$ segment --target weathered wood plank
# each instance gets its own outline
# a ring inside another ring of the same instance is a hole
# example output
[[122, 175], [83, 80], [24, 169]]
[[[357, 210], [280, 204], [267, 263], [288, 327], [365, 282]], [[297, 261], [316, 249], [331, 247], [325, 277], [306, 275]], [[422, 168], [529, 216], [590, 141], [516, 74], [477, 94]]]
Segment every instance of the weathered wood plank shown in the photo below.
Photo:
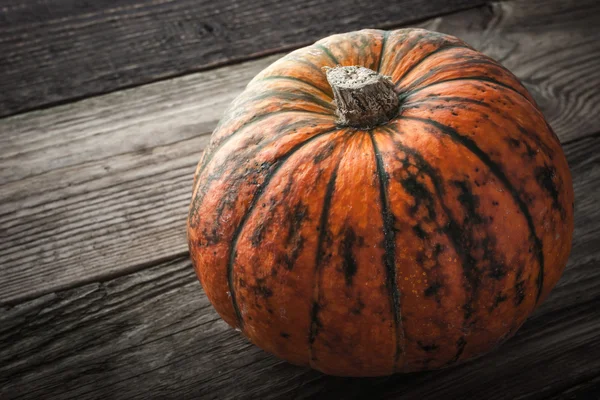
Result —
[[206, 0], [108, 0], [85, 2], [70, 0], [4, 0], [0, 12], [0, 116], [141, 84], [221, 64], [293, 48], [316, 40], [333, 32], [374, 26], [383, 27], [406, 23], [483, 4], [486, 0], [401, 0], [392, 2], [383, 0], [363, 0], [351, 2], [324, 0], [312, 0], [305, 2], [292, 2], [272, 0], [241, 1], [229, 0], [214, 1]]
[[453, 34], [460, 37], [475, 47], [499, 61], [519, 77], [535, 98], [551, 125], [564, 143], [581, 136], [581, 132], [596, 132], [600, 126], [600, 67], [600, 31], [597, 26], [600, 13], [600, 2], [592, 0], [576, 1], [544, 0], [518, 1], [494, 3], [489, 6], [460, 13], [460, 18], [455, 17], [435, 19], [427, 28]]
[[600, 375], [588, 380], [587, 380], [576, 385], [563, 392], [551, 397], [551, 399], [558, 400], [597, 400], [600, 396]]
[[155, 84], [45, 111], [0, 120], [0, 131], [7, 133], [0, 138], [0, 199], [0, 302], [47, 293], [51, 286], [102, 278], [138, 268], [153, 260], [186, 252], [185, 225], [186, 209], [191, 191], [191, 178], [194, 168], [222, 111], [256, 73], [278, 57], [270, 57], [244, 65], [219, 69]]
[[119, 278], [48, 295], [13, 307], [0, 308], [0, 398], [18, 399], [53, 398], [59, 399], [192, 398], [229, 399], [246, 398], [332, 398], [355, 399], [375, 396], [379, 398], [424, 399], [434, 398], [537, 399], [561, 392], [572, 386], [600, 374], [600, 322], [597, 305], [600, 300], [600, 234], [600, 208], [596, 207], [600, 199], [600, 141], [591, 136], [566, 145], [566, 152], [573, 169], [576, 195], [576, 227], [573, 255], [562, 279], [549, 298], [523, 327], [516, 336], [490, 355], [459, 367], [441, 371], [373, 379], [348, 379], [328, 377], [307, 369], [293, 366], [278, 360], [248, 343], [218, 317], [200, 288], [187, 256]]
[[[0, 262], [0, 303], [13, 303], [64, 288], [133, 271], [160, 259], [170, 258], [186, 251], [184, 225], [193, 169], [222, 111], [253, 75], [278, 57], [274, 56], [242, 64], [186, 76], [46, 110], [33, 112], [0, 120]], [[600, 68], [600, 31], [590, 31], [590, 17], [600, 9], [600, 3], [592, 0], [566, 4], [558, 0], [541, 3], [522, 0], [466, 11], [425, 22], [421, 26], [459, 35], [490, 55], [501, 60], [527, 83], [563, 142], [576, 140], [597, 130], [600, 110]]]

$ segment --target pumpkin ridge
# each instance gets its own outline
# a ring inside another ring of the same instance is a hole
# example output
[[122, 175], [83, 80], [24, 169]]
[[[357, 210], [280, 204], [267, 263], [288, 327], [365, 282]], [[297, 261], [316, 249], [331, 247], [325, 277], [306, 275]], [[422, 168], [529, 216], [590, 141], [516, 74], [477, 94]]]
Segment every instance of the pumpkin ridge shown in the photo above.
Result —
[[454, 49], [458, 48], [471, 49], [471, 48], [463, 44], [456, 44], [448, 43], [445, 45], [443, 45], [429, 53], [420, 59], [414, 64], [407, 69], [397, 80], [394, 84], [397, 87], [407, 75], [420, 65], [426, 60], [430, 57], [445, 51]]
[[503, 87], [512, 91], [516, 93], [529, 102], [537, 111], [537, 106], [533, 103], [531, 99], [527, 98], [523, 93], [511, 86], [498, 81], [492, 78], [487, 77], [483, 76], [470, 76], [468, 77], [462, 77], [447, 79], [431, 83], [419, 88], [411, 89], [399, 94], [400, 100], [403, 101], [410, 96], [420, 91], [431, 87], [440, 84], [457, 81], [479, 81], [497, 85]]
[[383, 221], [384, 245], [384, 261], [386, 276], [386, 285], [388, 289], [394, 321], [396, 344], [396, 350], [394, 356], [394, 373], [396, 370], [400, 355], [404, 353], [404, 339], [405, 335], [403, 329], [400, 300], [400, 293], [397, 282], [395, 233], [393, 226], [394, 215], [391, 213], [387, 191], [388, 191], [388, 178], [385, 171], [381, 154], [379, 151], [372, 129], [369, 133], [373, 147], [376, 163], [376, 173], [379, 183], [379, 187], [382, 219]]
[[[383, 129], [389, 134], [395, 147], [401, 151], [412, 156], [418, 164], [419, 170], [429, 177], [432, 181], [436, 197], [442, 209], [447, 220], [447, 226], [451, 226], [457, 227], [458, 225], [444, 199], [445, 190], [442, 181], [443, 180], [438, 174], [435, 168], [426, 160], [421, 156], [417, 150], [393, 139], [398, 133], [386, 127]], [[464, 268], [466, 261], [466, 254], [460, 243], [459, 237], [452, 231], [448, 227], [442, 226], [438, 223], [435, 224], [441, 229], [449, 240], [455, 252], [461, 260], [461, 264]], [[464, 335], [457, 341], [457, 351], [454, 357], [445, 364], [450, 365], [457, 361], [464, 350], [466, 343]], [[464, 307], [469, 307], [470, 303], [474, 300], [473, 297], [468, 297]], [[463, 322], [463, 326], [467, 326], [467, 318]]]
[[[400, 47], [394, 52], [392, 49], [393, 58], [394, 56], [393, 63], [400, 64], [403, 59], [417, 46], [419, 42], [427, 40], [431, 33], [424, 30], [405, 28], [397, 30], [393, 33], [398, 33], [402, 38], [396, 38], [396, 45]], [[393, 76], [393, 71], [390, 71], [390, 76]]]
[[[464, 97], [446, 96], [436, 96], [434, 97], [425, 97], [418, 101], [404, 104], [404, 109], [417, 108], [421, 105], [428, 105], [425, 109], [433, 113], [439, 110], [450, 110], [454, 108], [476, 114], [486, 119], [486, 111], [480, 108], [486, 108], [492, 111], [492, 115], [501, 120], [497, 121], [490, 119], [485, 122], [492, 124], [492, 129], [503, 130], [507, 133], [506, 139], [513, 148], [521, 146], [519, 150], [525, 148], [525, 152], [521, 158], [536, 175], [535, 182], [542, 191], [552, 202], [553, 208], [559, 211], [561, 218], [565, 221], [566, 213], [559, 199], [560, 188], [563, 184], [563, 180], [559, 178], [558, 185], [554, 185], [552, 177], [556, 175], [555, 167], [549, 167], [557, 151], [550, 146], [554, 145], [552, 135], [546, 135], [546, 141], [551, 143], [544, 143], [541, 136], [536, 132], [526, 128], [520, 123], [518, 118], [514, 118], [501, 107], [494, 105], [494, 100], [482, 101]], [[449, 102], [467, 103], [469, 104], [453, 104]], [[530, 115], [537, 115], [537, 110], [533, 111]], [[549, 124], [544, 125], [550, 130]], [[517, 106], [510, 100], [512, 105]], [[542, 114], [537, 116], [543, 118]], [[435, 119], [433, 115], [429, 117]], [[435, 104], [440, 102], [443, 104]], [[534, 149], [537, 144], [537, 149]]]
[[486, 153], [481, 150], [473, 140], [460, 134], [454, 129], [448, 126], [432, 120], [423, 118], [401, 116], [400, 119], [419, 121], [431, 125], [450, 137], [456, 142], [462, 145], [481, 160], [508, 190], [526, 219], [535, 250], [536, 257], [538, 261], [539, 267], [538, 276], [536, 282], [537, 290], [536, 305], [539, 301], [543, 290], [544, 274], [544, 258], [542, 246], [542, 242], [537, 235], [534, 222], [530, 212], [527, 206], [502, 170], [502, 168], [489, 157]]
[[[543, 149], [546, 156], [551, 159], [554, 152], [546, 143], [542, 142], [541, 138], [534, 132], [529, 131], [522, 127], [522, 125], [508, 116], [506, 112], [502, 111], [501, 108], [495, 106], [484, 101], [474, 99], [465, 97], [453, 96], [431, 96], [433, 97], [424, 98], [420, 100], [412, 102], [406, 100], [401, 107], [401, 109], [405, 109], [416, 108], [420, 105], [433, 101], [442, 101], [449, 102], [453, 101], [472, 104], [487, 108], [503, 118], [509, 122], [514, 123], [517, 128], [520, 132], [533, 141], [537, 145]], [[440, 108], [451, 108], [455, 106], [449, 105], [445, 105]], [[474, 111], [476, 110], [472, 109], [470, 110]]]
[[[404, 91], [410, 91], [417, 87], [422, 83], [433, 76], [436, 73], [442, 71], [447, 68], [460, 68], [461, 66], [482, 65], [488, 65], [498, 67], [497, 63], [491, 60], [483, 59], [477, 59], [473, 60], [461, 60], [451, 64], [446, 64], [433, 68], [410, 84], [408, 87], [402, 89]], [[401, 89], [399, 86], [403, 81], [399, 81], [396, 85], [396, 89]], [[402, 78], [406, 78], [405, 74]]]
[[193, 190], [192, 198], [195, 198], [201, 184], [200, 176], [206, 167], [222, 147], [237, 134], [249, 126], [264, 120], [270, 117], [280, 115], [286, 113], [303, 113], [328, 116], [332, 114], [327, 113], [323, 113], [307, 110], [298, 110], [288, 109], [286, 110], [282, 110], [264, 113], [253, 117], [248, 121], [244, 123], [227, 136], [222, 138], [220, 142], [213, 149], [207, 148], [207, 155], [201, 161], [201, 165], [197, 173], [196, 180], [196, 184]]
[[[222, 167], [208, 176], [204, 181], [204, 185], [200, 193], [200, 183], [194, 194], [192, 201], [192, 206], [190, 210], [190, 215], [193, 215], [201, 205], [208, 189], [210, 188], [210, 184], [217, 179], [223, 177], [221, 176], [228, 171]], [[305, 121], [299, 121], [288, 124], [283, 131], [278, 132], [271, 140], [261, 144], [256, 147], [248, 157], [254, 156], [270, 144], [283, 136], [292, 128], [296, 126], [301, 126], [307, 122]], [[231, 174], [232, 175], [238, 172], [240, 168], [234, 169]], [[193, 227], [194, 221], [191, 217], [190, 220]], [[211, 154], [211, 159], [216, 154], [216, 150], [215, 153]], [[219, 212], [223, 211], [219, 208]], [[224, 163], [220, 166], [223, 167]]]
[[319, 73], [323, 73], [323, 72], [318, 66], [304, 58], [300, 57], [296, 54], [290, 53], [282, 58], [282, 60], [285, 59], [300, 63], [305, 65]]
[[382, 39], [382, 43], [379, 57], [378, 62], [377, 68], [375, 71], [380, 74], [380, 71], [383, 59], [385, 55], [385, 48], [389, 35], [389, 31], [383, 31]]
[[321, 88], [309, 81], [303, 80], [303, 79], [291, 76], [281, 75], [270, 75], [272, 76], [267, 76], [259, 79], [258, 82], [268, 80], [291, 80], [293, 81], [302, 83], [315, 89], [319, 91], [325, 95], [332, 100], [332, 96]]
[[[304, 65], [314, 71], [314, 74], [321, 75], [322, 78], [325, 75], [322, 69], [307, 59], [293, 52], [277, 60], [280, 61], [291, 62]], [[319, 86], [321, 90], [329, 95], [329, 97], [333, 98], [333, 94], [329, 85], [327, 83], [321, 87]], [[253, 82], [263, 78], [261, 73], [256, 77], [251, 80], [249, 84]], [[307, 47], [298, 50], [308, 49], [311, 47]], [[285, 72], [282, 71], [281, 73], [288, 73], [287, 71]], [[291, 77], [295, 77], [292, 74]], [[269, 76], [264, 76], [265, 78]]]
[[337, 59], [331, 52], [328, 48], [323, 45], [319, 43], [316, 43], [313, 45], [323, 51], [332, 62], [336, 65], [341, 65], [341, 64]]
[[[241, 131], [250, 126], [272, 116], [275, 116], [286, 113], [303, 113], [328, 116], [331, 113], [322, 113], [310, 110], [294, 109], [282, 109], [284, 110], [268, 111], [263, 114], [256, 115], [252, 117], [228, 135], [220, 138], [220, 142], [212, 149], [208, 148], [206, 150], [210, 150], [210, 155], [204, 160], [202, 160], [202, 166], [197, 175], [199, 175], [212, 158], [213, 155], [230, 139]], [[217, 127], [214, 132], [218, 131]]]
[[243, 330], [244, 322], [236, 298], [233, 279], [233, 267], [237, 252], [236, 248], [239, 237], [246, 223], [253, 211], [256, 205], [273, 177], [291, 156], [308, 144], [314, 140], [328, 134], [339, 131], [339, 128], [335, 127], [319, 133], [304, 141], [297, 144], [286, 153], [280, 156], [273, 164], [272, 168], [266, 175], [264, 180], [256, 190], [249, 206], [243, 215], [231, 238], [231, 247], [229, 251], [229, 260], [227, 266], [227, 270], [228, 286], [238, 326]]
[[[397, 136], [398, 140], [391, 139], [394, 145], [401, 152], [408, 154], [415, 159], [414, 165], [418, 168], [419, 172], [427, 176], [431, 179], [437, 200], [448, 222], [441, 224], [436, 221], [436, 225], [445, 235], [449, 240], [452, 247], [461, 261], [463, 269], [463, 278], [473, 286], [464, 286], [464, 290], [468, 293], [469, 287], [473, 288], [462, 308], [466, 315], [462, 325], [463, 336], [456, 342], [456, 352], [452, 359], [448, 360], [444, 365], [448, 366], [458, 361], [465, 349], [467, 343], [465, 334], [475, 322], [477, 317], [477, 310], [472, 307], [476, 300], [477, 289], [470, 280], [483, 276], [487, 273], [494, 273], [494, 271], [482, 270], [469, 271], [464, 268], [467, 263], [473, 263], [473, 257], [472, 252], [478, 248], [479, 244], [465, 245], [463, 237], [466, 229], [471, 233], [470, 225], [458, 224], [444, 199], [445, 190], [442, 181], [446, 182], [438, 173], [437, 169], [421, 156], [419, 151], [400, 142], [401, 138], [400, 131], [396, 131], [388, 127], [383, 128], [392, 138]], [[522, 265], [516, 274], [515, 280], [517, 289], [521, 284], [521, 291], [523, 282], [519, 282], [523, 269]], [[447, 183], [456, 186], [462, 186], [468, 182], [451, 180]], [[489, 251], [487, 244], [483, 244], [485, 252]], [[474, 214], [473, 219], [481, 218], [479, 214]], [[497, 295], [495, 307], [498, 299], [502, 296], [501, 292]], [[462, 188], [461, 196], [465, 194], [464, 190], [469, 188]], [[490, 243], [485, 238], [481, 243]], [[478, 311], [484, 311], [485, 307], [480, 307]], [[472, 221], [468, 224], [478, 224]], [[492, 313], [494, 307], [488, 312]], [[492, 258], [488, 261], [493, 262]], [[464, 207], [465, 203], [460, 205]], [[469, 243], [471, 239], [466, 242]]]
[[[250, 97], [243, 102], [238, 105], [241, 107], [245, 106], [253, 101], [266, 99], [269, 98], [277, 99], [279, 98], [292, 101], [297, 100], [304, 100], [313, 102], [327, 109], [334, 111], [336, 109], [331, 102], [328, 102], [309, 93], [305, 92], [295, 93], [291, 91], [279, 90], [269, 90], [264, 92], [261, 92], [255, 96]], [[322, 113], [314, 112], [316, 113], [326, 115], [332, 115], [327, 113]]]
[[308, 362], [312, 367], [313, 357], [313, 344], [320, 328], [321, 324], [318, 318], [320, 298], [320, 285], [322, 278], [322, 268], [321, 264], [324, 250], [323, 248], [326, 235], [328, 221], [333, 194], [337, 177], [337, 173], [341, 162], [341, 156], [340, 156], [332, 172], [326, 188], [326, 192], [323, 202], [323, 207], [319, 223], [319, 234], [317, 244], [317, 250], [315, 258], [315, 275], [313, 291], [313, 299], [310, 314], [310, 329], [309, 333]]

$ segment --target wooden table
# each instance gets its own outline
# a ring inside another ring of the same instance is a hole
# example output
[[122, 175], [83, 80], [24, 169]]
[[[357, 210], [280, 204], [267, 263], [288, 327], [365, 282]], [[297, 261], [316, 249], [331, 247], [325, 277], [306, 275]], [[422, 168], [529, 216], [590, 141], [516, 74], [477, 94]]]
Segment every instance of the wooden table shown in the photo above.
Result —
[[[596, 0], [515, 0], [500, 2], [448, 0], [355, 1], [313, 0], [294, 5], [286, 1], [135, 0], [80, 2], [72, 0], [4, 0], [0, 5], [0, 357], [0, 399], [251, 398], [320, 398], [343, 399], [376, 398], [431, 399], [600, 398], [600, 2]], [[372, 379], [335, 378], [284, 363], [248, 343], [218, 317], [202, 291], [188, 259], [185, 226], [193, 170], [223, 110], [253, 76], [284, 53], [329, 34], [367, 27], [392, 28], [410, 24], [457, 35], [510, 68], [528, 87], [561, 140], [573, 173], [576, 201], [576, 230], [570, 262], [556, 289], [513, 338], [491, 354], [462, 366], [439, 371]]]

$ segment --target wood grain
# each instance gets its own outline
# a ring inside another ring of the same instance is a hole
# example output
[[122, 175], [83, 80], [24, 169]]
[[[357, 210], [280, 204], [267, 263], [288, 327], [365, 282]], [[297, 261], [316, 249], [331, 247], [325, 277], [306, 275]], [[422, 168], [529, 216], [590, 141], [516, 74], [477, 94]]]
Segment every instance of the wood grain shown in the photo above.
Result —
[[586, 380], [580, 383], [579, 383], [563, 392], [555, 395], [551, 397], [551, 399], [558, 400], [597, 400], [600, 394], [600, 375], [588, 380]]
[[290, 2], [274, 0], [241, 1], [229, 0], [108, 0], [85, 2], [73, 0], [4, 0], [0, 12], [0, 116], [138, 85], [173, 76], [297, 47], [315, 41], [336, 31], [372, 27], [393, 26], [483, 4], [486, 0], [401, 0], [392, 2], [383, 0], [362, 0], [350, 2], [325, 0]]
[[58, 399], [193, 398], [220, 399], [253, 398], [330, 398], [359, 399], [375, 395], [379, 398], [426, 399], [444, 398], [503, 399], [538, 399], [561, 393], [570, 387], [600, 375], [600, 340], [597, 304], [600, 300], [600, 263], [598, 259], [600, 208], [596, 207], [600, 199], [600, 142], [593, 136], [566, 145], [566, 153], [573, 170], [576, 195], [576, 227], [573, 254], [564, 276], [550, 297], [525, 324], [516, 336], [490, 355], [456, 368], [432, 372], [371, 379], [350, 379], [327, 377], [310, 370], [293, 366], [274, 358], [248, 343], [217, 316], [200, 288], [186, 255], [141, 271], [107, 281], [47, 295], [19, 305], [0, 309], [0, 388], [0, 398], [36, 399], [41, 397]]
[[0, 302], [39, 295], [73, 283], [105, 278], [144, 267], [148, 263], [186, 252], [185, 221], [194, 168], [222, 111], [256, 73], [276, 59], [271, 57], [247, 64], [184, 77], [49, 110], [0, 120], [0, 130], [9, 134], [0, 138], [0, 146], [3, 150], [0, 160], [0, 262]]
[[518, 1], [493, 3], [488, 6], [466, 11], [451, 17], [435, 19], [424, 25], [427, 29], [436, 30], [458, 36], [479, 50], [499, 61], [522, 81], [537, 101], [548, 121], [564, 143], [582, 136], [581, 132], [596, 132], [600, 126], [600, 67], [600, 31], [597, 27], [600, 14], [600, 2], [593, 0], [576, 1], [546, 0]]
[[[32, 112], [0, 120], [0, 262], [0, 303], [15, 303], [54, 291], [131, 272], [184, 253], [186, 249], [184, 225], [194, 167], [223, 109], [256, 73], [280, 56], [261, 59], [114, 93], [46, 110]], [[458, 35], [493, 57], [499, 59], [527, 84], [564, 144], [598, 131], [600, 108], [600, 31], [590, 29], [590, 22], [600, 9], [600, 3], [591, 0], [567, 3], [557, 0], [542, 3], [523, 0], [478, 8], [424, 22], [420, 26]]]

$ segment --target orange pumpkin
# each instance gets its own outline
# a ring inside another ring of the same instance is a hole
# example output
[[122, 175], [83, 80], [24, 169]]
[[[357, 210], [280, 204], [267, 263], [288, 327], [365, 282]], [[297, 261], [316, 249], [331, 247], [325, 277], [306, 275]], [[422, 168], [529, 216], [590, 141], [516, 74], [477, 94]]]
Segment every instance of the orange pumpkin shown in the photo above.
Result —
[[561, 146], [530, 94], [508, 70], [455, 37], [419, 29], [390, 31], [368, 30], [331, 36], [283, 57], [256, 76], [226, 112], [196, 170], [188, 224], [189, 246], [193, 263], [206, 294], [222, 318], [263, 349], [296, 364], [309, 366], [329, 374], [348, 376], [373, 376], [440, 368], [459, 363], [489, 351], [514, 334], [559, 279], [569, 256], [573, 229], [573, 193], [571, 177]]

